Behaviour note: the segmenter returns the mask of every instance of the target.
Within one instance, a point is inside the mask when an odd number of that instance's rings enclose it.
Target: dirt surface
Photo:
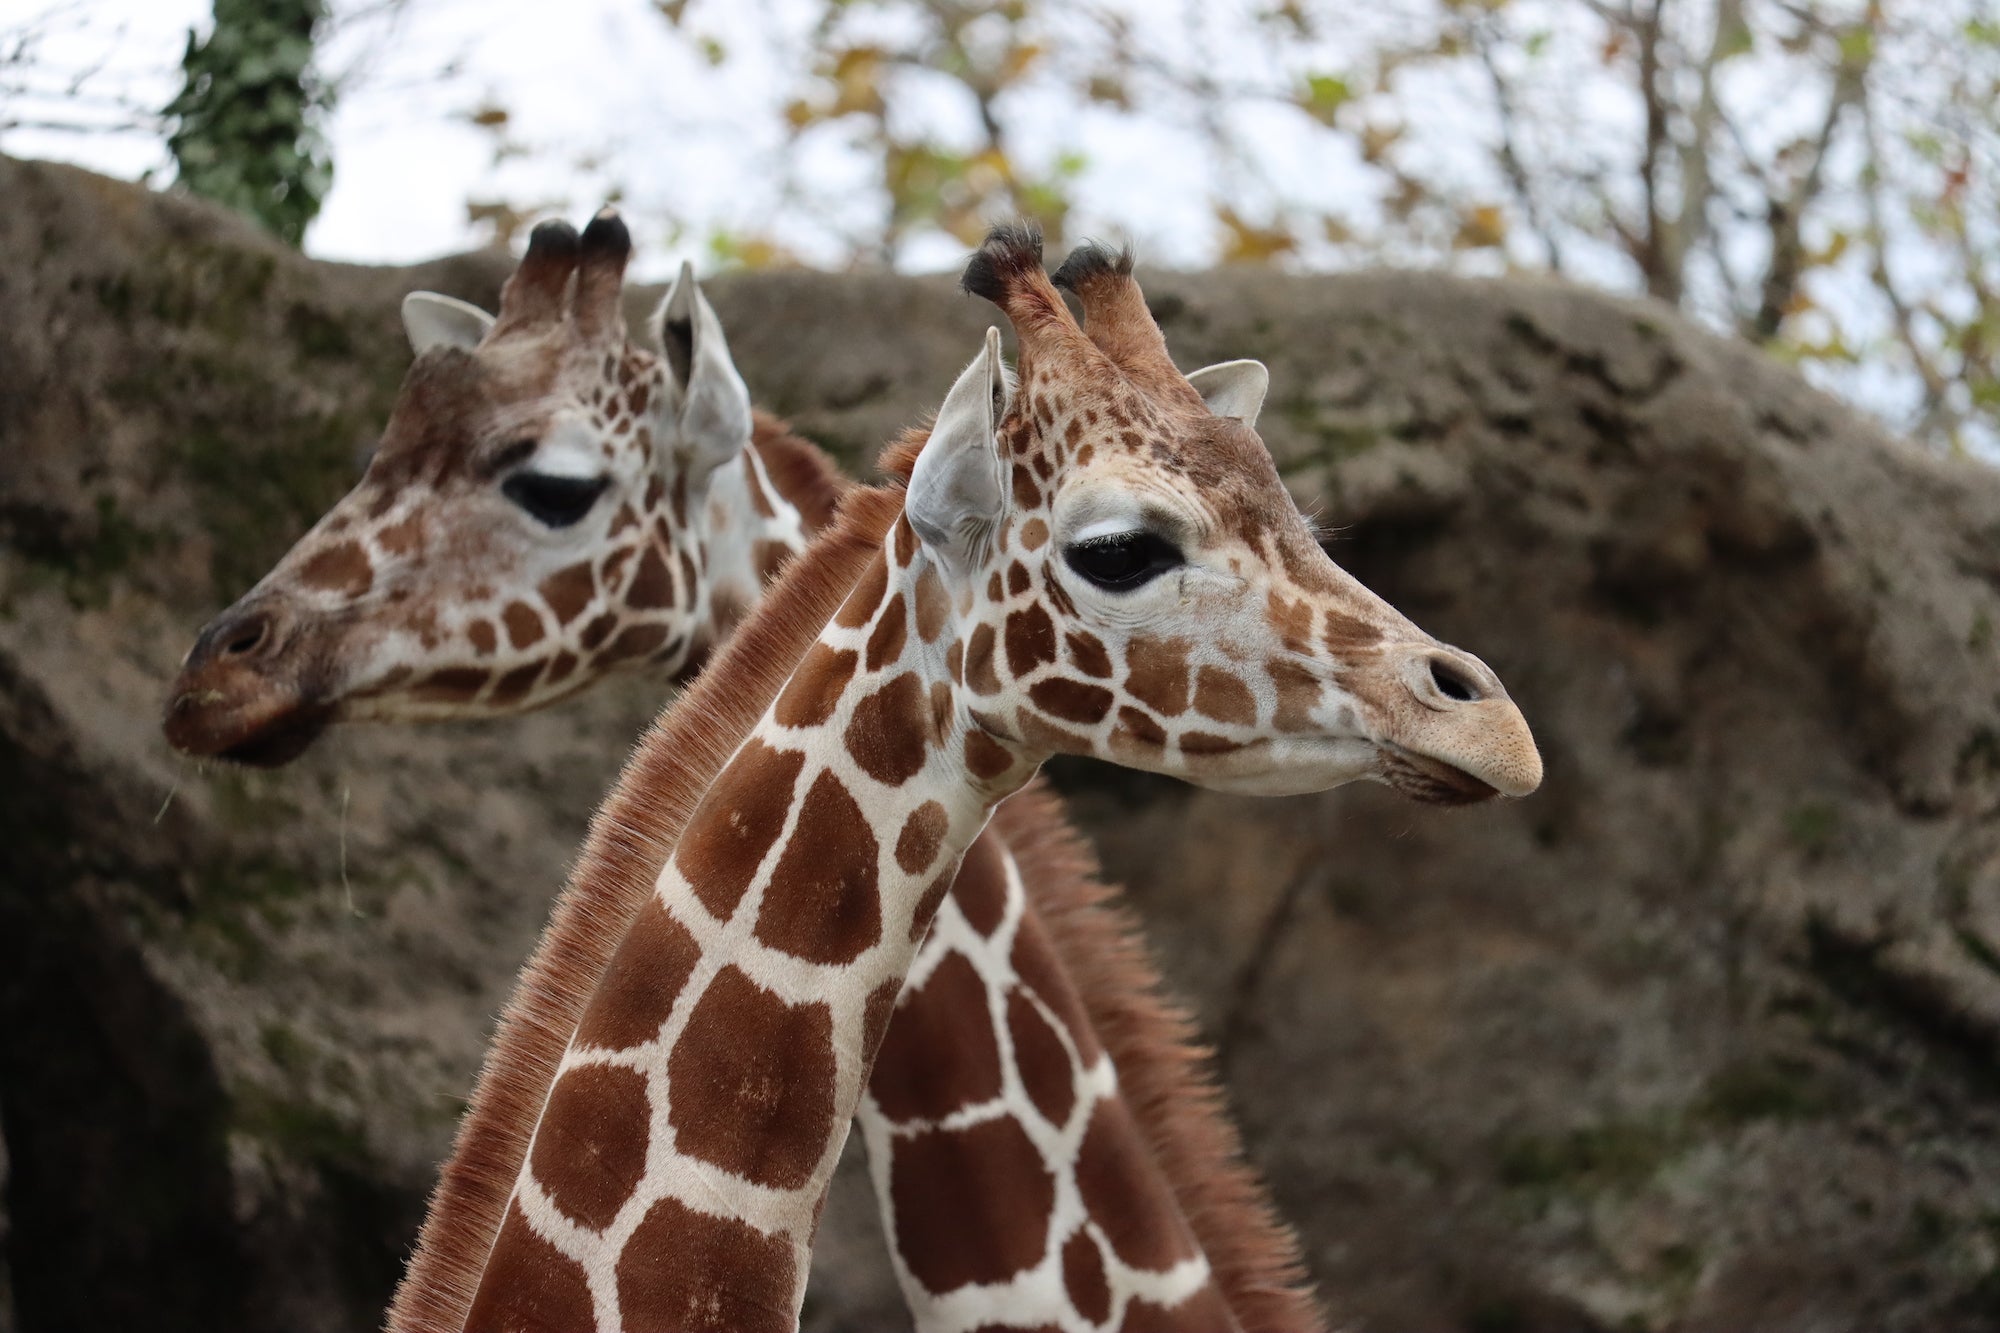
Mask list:
[[[1249,1144],[1299,1228],[1335,1318],[1359,1330],[1977,1330],[2000,1325],[2000,474],[1923,457],[1773,364],[1651,306],[1538,282],[1471,283],[1415,274],[1302,278],[1252,271],[1141,276],[1181,364],[1258,355],[1273,373],[1261,430],[1336,558],[1432,631],[1487,658],[1537,727],[1550,776],[1529,801],[1451,814],[1415,808],[1376,788],[1261,803],[1077,764],[1056,773],[1214,1040]],[[171,755],[156,728],[165,685],[198,624],[244,589],[353,479],[407,362],[395,307],[416,286],[491,304],[507,261],[490,253],[389,270],[307,262],[211,210],[69,169],[0,160],[0,1102],[12,1329],[359,1330],[378,1319],[498,1007],[598,798],[665,688],[636,681],[521,721],[406,731],[349,729],[279,774],[196,768]],[[942,281],[772,273],[711,286],[752,393],[853,463],[942,395],[991,312]],[[901,1320],[857,1174],[849,1170],[828,1215],[807,1326],[876,1330]]]

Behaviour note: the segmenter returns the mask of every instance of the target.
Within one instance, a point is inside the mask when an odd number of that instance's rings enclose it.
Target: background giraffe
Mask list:
[[[460,302],[419,292],[404,307],[417,358],[365,477],[253,589],[201,631],[174,689],[165,723],[178,748],[250,762],[284,762],[336,719],[409,719],[510,713],[546,705],[620,668],[679,672],[693,665],[744,609],[775,565],[829,515],[837,479],[824,455],[751,407],[712,308],[685,269],[655,317],[663,355],[628,343],[619,300],[630,243],[622,222],[607,212],[578,234],[563,223],[540,227],[504,292],[498,320]]]
[[[418,361],[368,477],[249,594],[204,631],[176,688],[168,725],[175,742],[244,757],[282,758],[334,717],[432,717],[530,708],[643,659],[550,638],[518,644],[478,633],[492,607],[536,602],[550,568],[594,573],[589,614],[540,616],[571,626],[618,620],[595,644],[617,644],[632,626],[671,625],[672,643],[704,646],[723,633],[785,551],[826,520],[832,476],[821,455],[765,417],[745,449],[751,410],[712,312],[685,270],[659,313],[665,360],[626,342],[607,265],[622,269],[628,242],[607,215],[577,238],[560,224],[540,228],[494,319],[463,303],[418,293],[404,304]],[[1210,1081],[1198,1071],[1191,1023],[1158,996],[1158,977],[1126,922],[1106,913],[1092,860],[1048,800],[1010,807],[1008,844],[1020,848],[1025,877],[1002,847],[973,858],[926,948],[861,1115],[898,1280],[924,1329],[993,1322],[993,1305],[1031,1327],[1053,1308],[1097,1326],[1128,1289],[1206,1295],[1209,1267],[1228,1305],[1252,1327],[1314,1328],[1318,1318],[1298,1289],[1297,1250],[1245,1168]],[[691,554],[695,575],[673,582],[668,603],[624,607],[634,560],[670,546]],[[520,483],[559,474],[586,494],[594,448],[611,479],[595,501],[557,525]],[[1261,366],[1232,362],[1195,375],[1217,403],[1253,416],[1262,391]],[[309,575],[354,546],[371,560],[368,585],[346,602]],[[1081,1241],[1084,1211],[1118,1213],[1121,1252],[1108,1270]],[[559,555],[485,534],[475,547],[448,540],[472,519],[554,539]],[[300,656],[317,657],[321,694],[302,698]],[[1073,1220],[1031,1232],[1019,1224],[1023,1207]],[[440,538],[416,547],[383,534],[412,528]],[[507,679],[547,680],[560,689],[504,690]],[[358,707],[340,693],[340,681],[361,682]],[[413,622],[438,632],[413,640],[397,629]],[[526,517],[486,503],[495,488]],[[557,303],[565,265],[577,270],[573,288]],[[540,431],[541,451],[509,459]],[[1140,1096],[1129,1108],[1121,1096],[1121,1074]],[[438,677],[459,683],[454,697],[433,688]]]
[[[1064,693],[1039,687],[1093,677],[1091,652],[1007,652],[1003,679],[979,649],[1033,554],[1047,599],[1028,603],[1139,666],[1154,653],[1153,629],[1220,620],[1218,648],[1263,714],[1236,746],[1128,735],[1129,760],[1230,788],[1281,792],[1378,775],[1429,801],[1533,790],[1541,767],[1520,715],[1478,661],[1437,644],[1336,569],[1310,540],[1253,433],[1214,415],[1131,320],[1145,315],[1126,274],[1100,255],[1067,273],[1105,313],[1105,351],[1081,338],[1040,269],[1037,243],[1001,232],[975,258],[966,283],[1001,302],[1021,336],[1025,391],[1016,399],[1002,380],[996,336],[954,388],[903,493],[893,489],[849,497],[841,528],[789,574],[747,633],[648,742],[599,826],[623,829],[643,802],[675,849],[585,1005],[547,1097],[521,1098],[535,1131],[511,1179],[503,1159],[474,1166],[507,1190],[501,1230],[455,1239],[476,1283],[474,1326],[787,1326],[797,1313],[800,1265],[859,1080],[943,881],[987,812],[1059,745],[1103,754],[1107,745],[1034,718]],[[526,1006],[564,1008],[577,989],[536,967]],[[1024,466],[1054,451],[1048,493],[1014,475],[1011,501],[1000,462]],[[594,845],[579,882],[629,871]],[[1217,1304],[1181,1326],[1216,1327],[1228,1316]],[[1092,604],[1098,593],[1127,599],[1123,620]],[[1134,681],[1105,686],[1101,723]],[[776,695],[739,745],[742,721]],[[1079,582],[1066,593],[1057,556]]]

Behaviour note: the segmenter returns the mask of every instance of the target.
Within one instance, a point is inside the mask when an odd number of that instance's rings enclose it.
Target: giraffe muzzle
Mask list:
[[[1498,796],[1523,797],[1538,789],[1543,775],[1542,759],[1524,716],[1490,668],[1470,654],[1443,645],[1425,644],[1404,655],[1393,671],[1406,696],[1392,708],[1381,747],[1382,777],[1405,795],[1434,804],[1471,804]]]
[[[169,692],[162,728],[169,743],[185,754],[264,767],[280,766],[302,754],[333,719],[335,708],[304,682],[308,674],[298,669],[296,628],[277,606],[262,600],[234,605],[204,628],[189,652]]]

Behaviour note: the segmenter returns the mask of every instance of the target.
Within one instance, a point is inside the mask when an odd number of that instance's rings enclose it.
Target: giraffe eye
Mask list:
[[[1099,587],[1114,591],[1127,591],[1143,585],[1160,574],[1183,564],[1185,560],[1176,546],[1144,529],[1107,535],[1071,543],[1065,548],[1064,557],[1070,568],[1080,576]]]
[[[607,477],[572,477],[524,471],[509,476],[500,488],[506,497],[549,528],[563,528],[575,524],[586,515],[610,483]]]

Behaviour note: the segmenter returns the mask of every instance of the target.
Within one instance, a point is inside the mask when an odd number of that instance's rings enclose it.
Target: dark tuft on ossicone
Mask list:
[[[579,247],[579,234],[568,222],[560,219],[550,219],[537,224],[531,233],[526,256],[538,259],[574,256]]]
[[[969,260],[961,280],[962,290],[998,304],[1003,302],[1013,282],[1023,274],[1042,265],[1043,239],[1039,226],[1025,219],[995,226]]]
[[[1087,241],[1074,249],[1052,275],[1052,281],[1056,287],[1076,292],[1100,276],[1129,277],[1134,267],[1134,254],[1129,244],[1114,250],[1099,241]]]
[[[632,245],[629,230],[618,213],[608,206],[598,212],[587,225],[580,238],[581,249],[587,255],[606,255],[618,257],[628,256]]]

